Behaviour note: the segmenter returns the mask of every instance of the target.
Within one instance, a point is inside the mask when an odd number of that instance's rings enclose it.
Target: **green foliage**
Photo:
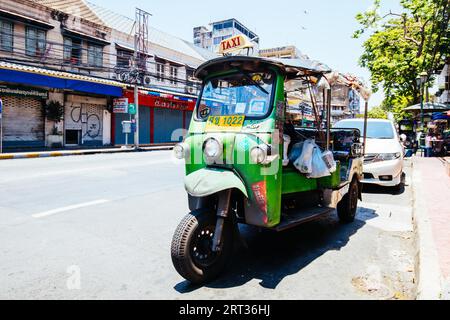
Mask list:
[[[425,71],[428,75],[428,87],[432,86],[433,79],[432,75],[443,63],[445,58],[449,56],[449,0],[400,0],[405,12],[397,13],[390,12],[383,16],[380,13],[380,0],[375,0],[373,9],[355,16],[362,28],[355,32],[354,37],[357,38],[371,29],[372,33],[363,45],[364,52],[360,59],[360,65],[369,69],[374,93],[382,87],[386,97],[383,105],[384,109],[398,113],[406,106],[420,101],[420,89],[417,84],[416,79],[419,73]]]
[[[386,119],[388,118],[388,114],[386,110],[384,110],[380,105],[379,107],[375,107],[371,109],[368,113],[368,118],[377,119]]]
[[[57,101],[51,101],[47,104],[43,106],[43,111],[44,115],[47,119],[51,121],[58,122],[62,120],[64,115],[64,106],[60,103]]]

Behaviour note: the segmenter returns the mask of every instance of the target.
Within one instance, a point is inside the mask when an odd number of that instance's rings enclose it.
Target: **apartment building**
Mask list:
[[[258,35],[236,19],[233,18],[225,20],[210,23],[210,29],[204,26],[196,27],[193,30],[194,45],[204,48],[213,52],[219,52],[219,47],[221,42],[232,37],[240,34],[245,35],[248,39],[254,43],[253,55],[258,55],[259,49],[259,39]]]

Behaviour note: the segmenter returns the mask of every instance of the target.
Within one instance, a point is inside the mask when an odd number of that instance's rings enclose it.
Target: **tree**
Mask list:
[[[388,112],[382,107],[384,106],[377,106],[379,107],[374,107],[370,110],[368,112],[368,118],[373,119],[387,119],[388,117]],[[364,118],[364,114],[360,114],[356,116],[358,117],[356,118]]]
[[[386,110],[384,110],[380,105],[379,107],[375,107],[371,109],[368,113],[368,118],[377,119],[387,119],[388,117]]]
[[[398,13],[390,12],[382,16],[380,12],[380,0],[375,0],[373,8],[364,13],[360,13],[355,17],[362,27],[353,34],[356,39],[369,30],[375,30],[363,44],[364,52],[360,59],[360,65],[369,69],[371,73],[372,90],[376,91],[383,87],[385,95],[384,107],[391,111],[399,106],[405,106],[420,102],[420,89],[416,82],[417,75],[424,71],[428,74],[428,86],[432,86],[433,75],[438,68],[442,66],[449,53],[449,14],[450,0],[400,0],[405,12]]]
[[[54,122],[54,126],[52,132],[52,134],[57,134],[57,130],[56,123],[61,121],[63,119],[64,115],[64,106],[60,103],[57,101],[51,101],[47,104],[43,104],[43,115],[48,119],[46,120],[52,121]]]

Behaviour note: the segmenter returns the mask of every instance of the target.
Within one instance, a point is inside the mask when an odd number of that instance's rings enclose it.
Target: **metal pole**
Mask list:
[[[134,136],[135,148],[138,149],[139,147],[139,112],[138,89],[138,85],[136,84],[134,88],[134,100],[135,104],[136,112],[134,119],[135,119],[135,131]]]
[[[327,146],[326,144],[326,149],[329,150],[331,137],[331,96],[332,92],[331,87],[328,89],[327,90],[327,121],[327,131],[326,135],[327,135],[326,140]]]
[[[423,109],[424,105],[423,100],[423,92],[424,86],[422,82],[421,85],[420,92],[421,108],[421,130],[423,134],[424,128],[424,116]]]
[[[368,101],[365,101],[364,121],[364,125],[363,140],[363,156],[365,156],[366,148],[367,131],[368,113]]]

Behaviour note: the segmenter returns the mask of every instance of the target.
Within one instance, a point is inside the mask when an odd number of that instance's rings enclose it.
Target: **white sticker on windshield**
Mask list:
[[[266,102],[263,100],[255,100],[251,102],[250,107],[250,114],[262,114],[265,112],[265,108]]]
[[[235,107],[235,114],[245,114],[247,106],[247,104],[245,103],[237,103]]]

